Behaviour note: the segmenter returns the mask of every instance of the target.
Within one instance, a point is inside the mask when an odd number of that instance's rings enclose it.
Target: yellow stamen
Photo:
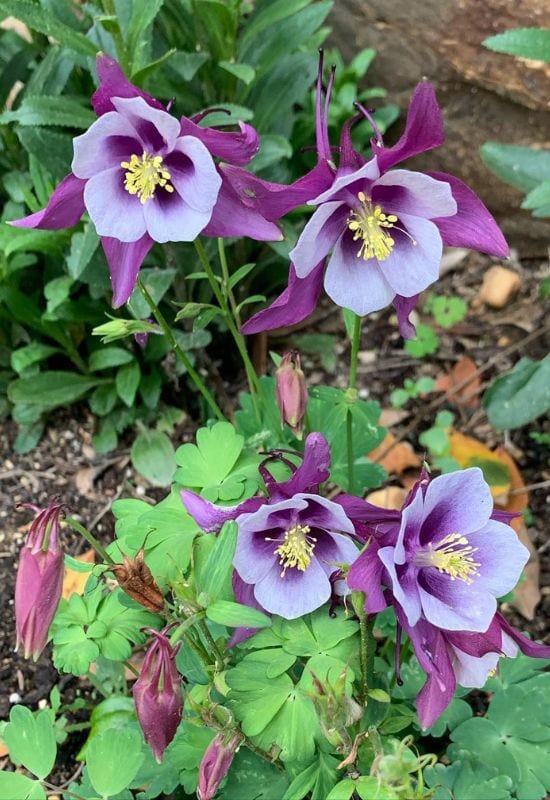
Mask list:
[[[460,534],[456,533],[447,535],[435,547],[430,543],[427,550],[416,555],[415,561],[418,566],[434,566],[439,572],[448,574],[452,580],[459,579],[470,585],[473,581],[473,577],[477,576],[480,563],[474,561],[473,555],[478,549],[470,546],[466,537]]]
[[[279,563],[283,568],[281,573],[281,577],[285,577],[286,570],[289,568],[296,568],[301,571],[305,571],[311,561],[317,539],[308,535],[310,532],[310,527],[306,525],[295,524],[285,532],[283,542],[273,552],[280,557]]]
[[[368,197],[362,191],[357,194],[360,205],[350,213],[347,222],[348,227],[353,233],[353,241],[361,240],[361,244],[356,257],[366,260],[376,258],[379,262],[387,259],[392,252],[395,242],[388,230],[393,228],[409,235],[404,229],[394,226],[398,219],[395,214],[385,214],[381,206],[372,202],[372,198]],[[413,245],[417,242],[412,239]]]
[[[171,177],[170,173],[163,165],[163,160],[161,156],[152,156],[144,152],[140,158],[133,153],[130,160],[121,162],[121,167],[127,170],[125,174],[124,188],[132,195],[137,195],[141,203],[145,204],[150,199],[154,198],[156,187],[160,186],[170,193],[174,191],[173,186],[168,182]]]

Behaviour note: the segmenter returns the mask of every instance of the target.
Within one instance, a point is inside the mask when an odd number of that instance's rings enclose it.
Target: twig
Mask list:
[[[534,490],[539,489],[550,487],[550,480],[543,481],[527,485],[513,489],[508,492],[503,492],[493,497],[496,501],[499,497],[505,499],[510,496],[520,495],[520,494]]]
[[[531,342],[545,334],[550,332],[550,325],[548,325],[534,332],[518,342],[511,345],[498,353],[487,361],[487,363],[477,369],[463,380],[459,382],[452,387],[442,396],[435,399],[417,413],[409,424],[396,436],[394,441],[374,460],[376,464],[386,457],[391,450],[409,434],[416,430],[419,422],[428,414],[441,405],[452,396],[460,391],[472,382],[472,380],[490,369],[492,366],[503,358],[518,350],[522,350]]]

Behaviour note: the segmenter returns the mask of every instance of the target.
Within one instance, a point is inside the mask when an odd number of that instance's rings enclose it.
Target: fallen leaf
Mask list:
[[[396,486],[389,486],[383,489],[377,490],[368,494],[365,499],[369,502],[381,508],[388,509],[395,509],[400,510],[408,494],[408,491],[402,487]]]
[[[463,469],[476,466],[482,469],[485,479],[490,487],[492,496],[501,498],[503,506],[507,501],[507,496],[511,486],[511,476],[508,461],[497,453],[492,451],[480,441],[472,437],[466,436],[457,431],[451,430],[449,433],[450,451],[449,455],[456,460]]]
[[[389,474],[399,475],[407,469],[411,467],[419,467],[421,463],[420,459],[413,450],[412,446],[407,442],[402,441],[395,444],[397,438],[389,431],[386,436],[379,446],[369,453],[369,459],[379,464],[385,468]],[[391,449],[379,460],[380,455],[385,453],[391,445]]]
[[[64,573],[62,597],[68,600],[73,593],[82,594],[84,590],[85,585],[90,574],[89,572],[78,572],[69,568],[65,567]],[[75,557],[76,560],[85,563],[95,563],[95,553],[94,549],[90,549],[81,555]]]
[[[96,467],[84,467],[77,471],[74,477],[75,484],[78,491],[82,496],[93,498],[95,497],[94,483],[98,475],[98,471]]]
[[[474,361],[466,355],[459,360],[448,374],[442,374],[436,379],[435,388],[436,391],[446,392],[450,402],[458,405],[462,405],[472,408],[479,406],[480,401],[479,396],[479,392],[481,385],[481,381],[480,377],[477,373],[477,367]],[[457,391],[452,391],[454,387],[464,382],[468,381],[463,387]]]
[[[484,303],[492,308],[498,309],[503,308],[520,289],[522,282],[520,276],[515,272],[502,266],[496,265],[485,272],[482,285],[477,296],[477,301]]]
[[[383,427],[390,428],[398,424],[410,416],[411,412],[403,409],[383,408],[381,412],[378,424]]]
[[[514,590],[514,597],[511,603],[526,619],[530,620],[534,619],[536,607],[541,600],[540,583],[540,566],[538,554],[530,538],[522,516],[513,519],[511,524],[518,534],[519,539],[529,551],[529,559],[523,571],[523,578]],[[511,489],[518,493],[511,494],[507,497],[507,501],[503,508],[509,512],[523,512],[528,506],[529,497],[520,471],[517,465],[505,448],[499,447],[495,452],[508,466],[511,479]],[[498,496],[494,502],[499,503]]]
[[[9,755],[9,751],[7,747],[4,743],[0,742],[0,758],[4,757],[8,755]]]

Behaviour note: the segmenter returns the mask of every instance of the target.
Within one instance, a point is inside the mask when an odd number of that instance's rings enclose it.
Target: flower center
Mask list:
[[[309,536],[310,531],[310,527],[306,525],[295,524],[285,532],[283,542],[274,550],[274,554],[279,556],[279,562],[283,569],[281,573],[281,577],[285,577],[286,570],[289,568],[296,568],[301,571],[305,571],[311,561],[317,539],[313,536]]]
[[[371,198],[366,196],[363,192],[358,192],[358,198],[361,204],[350,213],[347,222],[348,227],[353,233],[353,241],[362,240],[357,256],[367,260],[374,258],[380,261],[384,260],[391,254],[395,241],[388,230],[395,227],[394,223],[397,222],[397,217],[393,214],[386,215],[383,211],[381,206],[373,203]]]
[[[156,188],[159,185],[171,194],[174,190],[173,186],[168,182],[171,177],[170,173],[163,165],[163,160],[161,156],[152,156],[144,152],[141,157],[133,154],[130,160],[121,162],[121,167],[126,168],[124,187],[131,195],[137,195],[142,205],[154,197]]]
[[[466,537],[460,534],[456,533],[448,535],[441,540],[435,548],[429,543],[428,549],[416,555],[415,562],[418,566],[432,566],[442,573],[447,573],[453,581],[458,578],[469,584],[473,583],[473,579],[478,573],[477,568],[481,565],[473,559],[473,555],[478,549],[470,546]]]

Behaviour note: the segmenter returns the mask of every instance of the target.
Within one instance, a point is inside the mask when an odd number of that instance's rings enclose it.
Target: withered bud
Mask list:
[[[151,612],[160,613],[164,607],[164,597],[144,559],[144,552],[142,547],[132,560],[125,554],[123,564],[114,564],[109,567],[109,571],[113,572],[121,589],[137,602]]]

